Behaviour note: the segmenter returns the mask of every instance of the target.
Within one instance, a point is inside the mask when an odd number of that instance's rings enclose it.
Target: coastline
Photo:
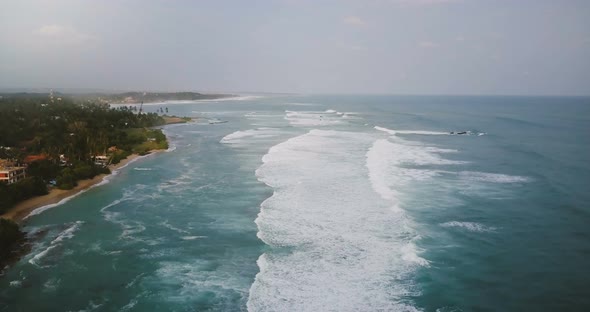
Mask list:
[[[51,189],[48,194],[31,198],[23,201],[19,203],[2,215],[0,217],[11,220],[17,223],[21,224],[23,220],[27,218],[35,210],[44,206],[57,204],[63,200],[75,196],[104,181],[106,177],[113,175],[117,170],[125,166],[136,159],[143,156],[137,154],[133,154],[117,163],[119,164],[109,165],[111,173],[98,175],[91,179],[79,180],[77,186],[69,190],[63,190],[55,188]],[[148,155],[161,150],[152,150]]]
[[[191,122],[195,119],[193,118],[188,119],[184,118],[175,116],[162,116],[162,117],[165,121],[165,125],[174,124],[186,123]]]

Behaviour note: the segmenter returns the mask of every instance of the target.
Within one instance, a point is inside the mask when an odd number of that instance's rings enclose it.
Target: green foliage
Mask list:
[[[126,150],[119,150],[114,153],[113,153],[111,161],[112,164],[117,164],[122,160],[126,158],[130,155],[131,155],[131,152]]]
[[[160,129],[147,129],[130,129],[128,132],[128,142],[131,146],[130,148],[132,152],[142,155],[148,154],[152,150],[164,149],[168,149],[168,144],[165,136]]]
[[[108,168],[94,166],[93,155],[104,155],[110,147],[116,146],[117,150],[112,155],[112,163],[117,163],[134,152],[143,154],[155,149],[167,148],[166,138],[160,130],[151,130],[147,128],[165,124],[165,120],[155,113],[139,114],[126,107],[111,109],[108,104],[91,102],[75,103],[72,99],[56,94],[52,101],[48,94],[2,94],[0,102],[0,147],[9,147],[0,149],[0,158],[14,159],[22,162],[27,155],[44,154],[46,159],[31,163],[27,169],[27,179],[12,185],[0,184],[0,212],[4,211],[20,201],[35,196],[47,193],[46,183],[54,179],[59,189],[70,189],[76,186],[78,180],[92,178],[96,175],[109,172]],[[60,162],[61,154],[68,160],[66,164]],[[62,100],[57,100],[58,95]]]
[[[4,183],[0,183],[0,198],[3,198],[0,202],[0,213],[4,213],[8,209],[17,202],[36,196],[44,195],[48,193],[46,185],[42,178],[34,176],[32,177],[28,177],[16,183],[8,185]]]
[[[95,176],[96,175],[96,171],[93,166],[86,164],[79,164],[78,166],[74,167],[73,172],[74,177],[78,180],[85,179],[89,179]]]
[[[92,103],[76,104],[67,98],[52,103],[47,95],[3,95],[0,101],[0,146],[19,147],[14,150],[23,150],[28,154],[34,154],[43,153],[48,155],[55,161],[61,153],[71,160],[86,161],[92,154],[103,154],[109,146],[125,144],[125,131],[132,128],[141,128],[157,126],[165,123],[163,118],[154,113],[144,114],[137,114],[125,107],[113,109],[106,104],[98,104]]]
[[[5,212],[17,202],[11,193],[9,186],[4,183],[0,182],[0,198],[3,200],[0,200],[0,214],[2,214]]]
[[[3,263],[11,254],[13,250],[17,247],[18,243],[24,241],[24,234],[20,230],[17,224],[12,221],[2,218],[0,218],[0,263]]]
[[[57,177],[56,182],[57,187],[64,190],[71,189],[75,186],[77,185],[74,172],[71,168],[66,168],[61,171],[61,172],[59,176]]]
[[[36,161],[30,164],[27,168],[27,175],[41,177],[44,181],[49,181],[55,178],[59,173],[61,169],[59,165],[49,160],[45,159],[46,160],[42,160]]]

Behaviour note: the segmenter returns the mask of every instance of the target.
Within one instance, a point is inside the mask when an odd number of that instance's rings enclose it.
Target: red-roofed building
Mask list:
[[[41,154],[37,155],[29,155],[25,157],[24,162],[25,164],[29,164],[36,161],[43,160],[44,160],[48,158],[48,156],[44,154]]]

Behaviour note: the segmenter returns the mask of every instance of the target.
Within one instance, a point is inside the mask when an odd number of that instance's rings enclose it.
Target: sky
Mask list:
[[[590,95],[590,0],[290,0],[140,1],[2,0],[0,7],[0,88],[82,88],[147,91],[256,92],[296,93],[425,94],[553,95]]]

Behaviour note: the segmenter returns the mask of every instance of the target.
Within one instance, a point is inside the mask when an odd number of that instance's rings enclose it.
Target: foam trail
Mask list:
[[[220,141],[220,143],[227,144],[232,144],[243,143],[249,139],[261,139],[275,137],[280,135],[280,130],[276,128],[261,127],[261,128],[246,130],[242,130],[234,132],[223,137]]]
[[[150,171],[154,170],[151,168],[137,167],[132,169],[135,169],[133,170],[140,171]]]
[[[82,221],[76,221],[66,229],[59,234],[56,238],[52,240],[49,246],[43,251],[38,253],[34,256],[28,261],[31,264],[41,268],[46,266],[41,265],[42,259],[46,257],[49,253],[63,242],[64,240],[73,238],[76,231],[78,231],[80,227],[84,222]]]
[[[288,121],[291,125],[307,127],[324,126],[336,125],[344,123],[343,116],[336,114],[336,111],[332,110],[322,111],[291,111],[287,110],[284,119]]]
[[[481,132],[466,131],[462,134],[458,134],[459,131],[453,131],[453,133],[449,132],[432,131],[422,130],[394,130],[379,126],[375,126],[374,129],[393,135],[402,134],[428,135],[457,135],[459,136],[464,135],[468,136],[473,135],[482,136],[487,133]]]
[[[450,135],[450,133],[446,132],[429,131],[413,130],[396,130],[396,133],[403,134],[409,134],[428,135]]]
[[[410,222],[403,212],[389,209],[391,202],[384,200],[373,191],[372,184],[367,178],[366,153],[375,138],[370,134],[335,131],[313,130],[308,133],[288,140],[272,147],[263,158],[263,165],[255,172],[260,180],[274,188],[274,195],[263,202],[256,223],[259,229],[258,236],[272,248],[257,260],[260,271],[251,287],[247,306],[249,311],[410,311],[416,309],[402,302],[402,297],[412,294],[414,290],[411,275],[415,268],[426,263],[417,254],[417,248],[410,243],[415,235],[409,226]]]
[[[468,231],[475,232],[491,232],[497,230],[493,227],[489,227],[479,223],[473,222],[469,222],[449,221],[451,222],[447,222],[440,224],[441,226],[451,228],[455,228],[464,229]]]
[[[458,173],[459,177],[471,181],[483,182],[500,183],[519,183],[528,182],[529,178],[521,176],[517,176],[502,174],[468,171],[463,171]]]
[[[394,130],[378,126],[376,126],[373,128],[379,131],[385,132],[392,135],[403,134],[409,134],[428,135],[452,135],[448,132],[427,131],[419,130]]]

